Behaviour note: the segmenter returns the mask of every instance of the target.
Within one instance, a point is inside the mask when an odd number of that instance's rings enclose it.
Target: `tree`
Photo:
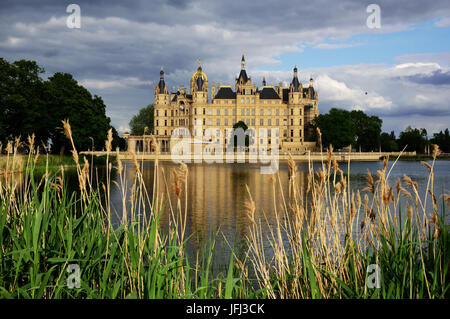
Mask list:
[[[354,126],[354,123],[349,112],[345,110],[334,108],[332,108],[328,114],[322,114],[316,117],[313,121],[313,125],[315,129],[319,127],[322,134],[322,145],[327,146],[331,144],[337,149],[349,146],[350,144],[355,145],[355,140],[356,130]]]
[[[152,134],[154,130],[154,104],[149,104],[148,106],[141,109],[138,114],[133,116],[129,123],[130,128],[131,132],[130,131],[131,135],[135,135],[139,136],[144,134],[145,127],[148,127],[149,133]]]
[[[115,150],[116,150],[117,147],[122,151],[126,149],[126,141],[124,138],[120,137],[117,131],[114,127],[111,126],[112,130],[113,141],[112,142],[112,149]]]
[[[354,124],[355,131],[356,137],[355,135],[356,142],[355,147],[364,151],[369,151],[378,150],[380,146],[380,137],[382,125],[382,121],[379,117],[375,116],[370,116],[366,115],[363,111],[359,110],[354,110],[349,113]]]
[[[40,76],[45,71],[34,61],[20,60],[12,63],[0,58],[0,110],[1,114],[0,121],[0,142],[3,144],[12,139],[19,136],[25,138],[29,135],[36,134],[35,145],[47,144],[51,143],[53,153],[64,149],[67,153],[71,147],[62,133],[62,125],[61,121],[67,119],[71,125],[75,145],[79,151],[91,148],[93,139],[97,150],[103,148],[108,129],[111,128],[110,119],[106,115],[106,107],[101,97],[91,94],[87,89],[78,84],[71,74],[63,73],[56,73],[45,82]],[[121,140],[117,140],[119,145]]]
[[[427,132],[425,128],[420,129],[414,128],[414,129],[409,125],[404,131],[400,133],[398,143],[399,149],[403,149],[406,145],[406,151],[415,151],[419,153],[425,153],[425,148],[427,144]]]
[[[433,137],[430,141],[430,143],[438,145],[441,150],[446,153],[450,153],[450,137],[449,130],[447,127],[444,132],[440,131],[439,133],[435,133],[434,132]]]
[[[101,97],[94,95],[93,97],[87,89],[77,83],[70,74],[64,73],[56,73],[47,81],[48,97],[48,112],[52,113],[50,134],[52,141],[52,148],[53,152],[67,151],[71,149],[69,142],[62,134],[61,123],[62,119],[68,119],[71,126],[74,142],[77,149],[84,150],[92,148],[92,138],[96,150],[104,149],[107,132],[111,127],[110,122],[110,118],[106,116],[106,107]]]
[[[380,140],[381,150],[385,152],[393,152],[398,151],[398,146],[395,135],[394,131],[390,131],[392,132],[390,134],[385,132],[381,133],[380,138]]]
[[[39,67],[35,61],[20,60],[11,64],[0,57],[0,111],[2,115],[0,119],[0,142],[4,143],[19,136],[25,137],[29,135],[35,134],[37,143],[43,142],[46,143],[49,137],[49,117],[52,115],[47,112],[45,105],[46,101],[46,93],[43,80],[38,76],[45,71],[43,68]]]

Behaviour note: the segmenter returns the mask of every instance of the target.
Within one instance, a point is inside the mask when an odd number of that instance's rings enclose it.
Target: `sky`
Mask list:
[[[102,97],[107,107],[107,114],[119,132],[128,131],[130,118],[141,109],[154,101],[154,87],[159,81],[159,71],[163,67],[169,92],[182,85],[189,87],[189,79],[196,70],[198,58],[209,81],[234,86],[234,79],[239,74],[241,55],[245,54],[247,73],[259,87],[264,74],[268,83],[288,85],[292,79],[294,64],[298,67],[300,80],[306,85],[312,75],[319,98],[319,113],[326,113],[332,107],[362,110],[383,120],[383,131],[399,133],[408,126],[427,129],[429,136],[450,126],[450,4],[449,0],[421,1],[410,0],[382,1],[319,0],[315,1],[217,1],[211,0],[101,1],[34,1],[0,0],[0,56],[11,62],[21,59],[34,60],[46,70],[44,79],[58,72],[71,73],[75,79],[92,93]],[[80,28],[68,28],[67,21],[73,12],[65,10],[71,2],[80,7]],[[375,13],[367,8],[372,3],[379,6],[379,20],[373,20]],[[379,22],[379,28],[374,28],[373,22]]]

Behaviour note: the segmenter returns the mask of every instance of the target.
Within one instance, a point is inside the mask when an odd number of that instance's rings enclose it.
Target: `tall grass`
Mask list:
[[[78,192],[69,192],[62,168],[56,173],[48,169],[49,157],[45,155],[47,169],[40,180],[34,174],[39,155],[35,154],[34,139],[29,137],[25,172],[20,181],[13,178],[15,171],[5,166],[5,174],[0,180],[0,296],[4,298],[447,298],[449,286],[449,244],[448,227],[445,223],[445,203],[450,197],[446,194],[440,206],[433,192],[433,164],[424,163],[430,174],[426,196],[420,198],[416,183],[406,176],[390,187],[389,176],[393,166],[385,159],[383,170],[377,171],[377,181],[368,172],[368,189],[355,192],[351,191],[348,178],[339,167],[330,147],[319,170],[315,173],[310,163],[307,190],[300,189],[295,178],[296,164],[289,159],[289,192],[284,194],[279,173],[273,175],[271,181],[276,221],[267,238],[262,230],[267,218],[258,221],[255,217],[256,205],[248,188],[248,200],[245,205],[250,226],[246,249],[239,252],[232,248],[228,265],[224,271],[214,271],[213,262],[217,233],[190,257],[186,246],[191,234],[186,233],[189,193],[187,182],[190,173],[184,163],[176,170],[165,172],[156,159],[154,167],[153,194],[146,189],[140,164],[134,155],[134,178],[128,179],[119,155],[113,164],[110,158],[115,155],[111,148],[112,135],[109,131],[105,144],[107,155],[103,158],[106,175],[106,183],[95,182],[93,165],[86,157],[81,159],[74,146],[69,122],[63,122],[65,134],[72,143],[72,157],[76,168],[79,188]],[[122,197],[121,217],[118,226],[111,223],[111,187],[117,187]],[[377,264],[381,270],[381,288],[367,288],[367,266]],[[80,270],[80,289],[68,286],[69,267],[76,263]],[[163,231],[160,219],[167,204],[170,214],[167,230]],[[159,155],[159,144],[152,138],[152,150]],[[176,196],[175,206],[168,200],[172,192]],[[400,208],[401,196],[409,204]],[[432,212],[426,212],[430,199],[433,207]],[[279,200],[283,203],[281,210],[277,210]],[[118,178],[110,178],[113,171]]]

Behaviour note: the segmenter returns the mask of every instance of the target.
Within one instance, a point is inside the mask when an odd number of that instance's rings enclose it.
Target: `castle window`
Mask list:
[[[252,111],[252,115],[255,115],[255,108],[253,108]]]
[[[245,115],[245,110],[243,109],[241,109],[241,115]]]
[[[272,104],[272,101],[267,101],[268,104]]]
[[[287,121],[285,118],[283,121],[283,125],[286,126],[287,125]]]
[[[286,115],[287,115],[287,109],[284,109],[283,114]]]
[[[212,119],[208,119],[208,125],[212,125]]]
[[[158,135],[159,134],[157,129],[156,131],[156,135]]]
[[[291,115],[294,115],[294,111],[295,110],[291,109]]]
[[[260,126],[263,126],[264,124],[264,120],[262,119],[260,119]]]
[[[255,99],[253,97],[252,99],[252,104],[256,103],[255,102]]]
[[[301,127],[302,124],[302,120],[300,118],[299,120],[299,124]]]
[[[246,124],[247,126],[250,125],[250,120],[248,119],[246,119]]]
[[[294,131],[292,129],[291,131],[291,137],[295,136],[294,135]],[[292,139],[291,140],[292,142]]]
[[[167,116],[167,110],[164,111],[164,116]]]
[[[283,137],[287,137],[287,130],[283,130]]]
[[[217,115],[220,115],[220,109],[217,109]]]
[[[250,103],[250,99],[248,97],[246,100],[247,105],[248,104]]]
[[[216,121],[216,125],[219,126],[220,126],[220,119],[217,119]]]
[[[203,115],[207,114],[206,113],[205,108],[203,108]]]
[[[167,120],[164,121],[164,126],[167,126]]]
[[[224,111],[226,116],[227,114],[228,116],[228,109],[226,109]]]
[[[197,108],[194,108],[194,113],[196,116],[197,112]]]
[[[251,120],[251,125],[254,126],[255,126],[255,120],[253,117]]]
[[[225,99],[224,104],[228,104],[228,101],[226,100]]]
[[[159,116],[159,110],[156,110],[156,115]]]
[[[156,120],[156,126],[159,126],[159,122],[160,121]]]
[[[271,119],[268,119],[268,126],[271,126]]]
[[[293,126],[294,125],[293,120],[291,117],[291,126]]]
[[[243,105],[244,101],[244,98],[241,98],[241,102]]]
[[[302,130],[299,130],[299,135],[301,138],[302,134]]]
[[[260,109],[260,114],[261,116],[264,115],[264,110],[262,109]]]
[[[225,121],[224,125],[227,126],[228,126],[228,119],[223,120]]]
[[[232,114],[232,115],[236,115],[236,109],[233,109]]]
[[[276,109],[276,114],[278,117],[279,113],[279,109]]]
[[[267,115],[271,115],[271,109],[268,109],[267,111]]]
[[[207,119],[203,118],[203,125],[206,125],[206,120]]]
[[[249,115],[250,115],[250,109],[246,109],[246,114]]]
[[[276,119],[276,126],[279,126],[279,119]]]
[[[212,115],[212,109],[208,109],[208,115]]]

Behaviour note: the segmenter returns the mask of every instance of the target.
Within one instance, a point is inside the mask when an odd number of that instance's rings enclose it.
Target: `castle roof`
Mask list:
[[[288,102],[289,98],[288,99],[289,88],[283,88],[282,91],[282,98],[283,102]]]
[[[263,88],[260,92],[260,99],[280,99],[279,95],[277,93],[274,89],[273,87],[263,87]]]
[[[215,99],[235,99],[236,97],[236,93],[230,88],[232,87],[220,87],[215,97]]]
[[[240,73],[238,77],[238,82],[242,77],[243,83],[246,83],[247,82],[249,78],[248,77],[245,69],[241,69]]]

